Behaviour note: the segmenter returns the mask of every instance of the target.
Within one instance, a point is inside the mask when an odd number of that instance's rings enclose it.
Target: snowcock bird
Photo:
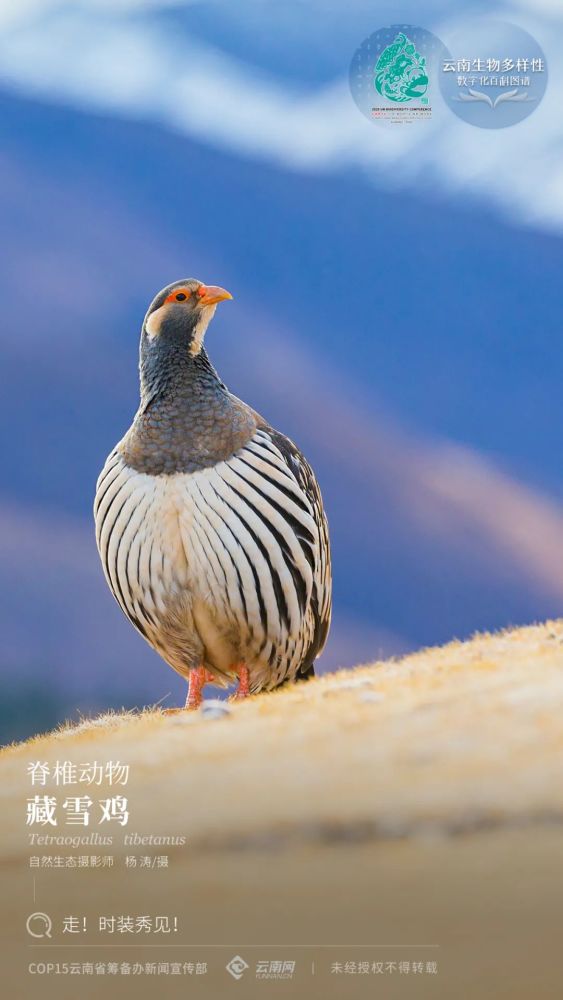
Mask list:
[[[140,349],[141,402],[130,429],[111,452],[98,479],[94,508],[97,544],[108,584],[125,615],[163,659],[189,682],[186,708],[198,708],[206,682],[225,687],[238,680],[236,698],[313,675],[315,660],[326,642],[331,612],[331,571],[328,529],[319,488],[312,469],[294,444],[224,386],[203,347],[205,332],[218,304],[233,297],[222,288],[188,278],[167,286],[154,298],[143,321]]]

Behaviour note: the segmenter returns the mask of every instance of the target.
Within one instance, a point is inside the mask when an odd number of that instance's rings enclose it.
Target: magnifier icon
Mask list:
[[[28,917],[26,923],[26,928],[29,935],[36,938],[52,937],[52,920],[48,915],[42,912],[35,912]]]

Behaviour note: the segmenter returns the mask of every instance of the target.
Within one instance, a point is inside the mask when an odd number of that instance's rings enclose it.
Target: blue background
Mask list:
[[[471,127],[439,108],[427,130],[392,134],[364,120],[346,84],[350,58],[365,36],[398,18],[391,4],[325,4],[203,3],[46,3],[7,5],[0,19],[0,205],[4,251],[0,279],[2,310],[2,476],[0,493],[2,730],[6,740],[103,707],[182,701],[184,685],[128,625],[106,588],[94,543],[90,508],[98,470],[137,408],[137,338],[146,306],[160,286],[188,274],[229,288],[235,300],[220,308],[206,339],[209,352],[227,384],[300,445],[318,472],[331,525],[335,582],[335,624],[320,669],[332,669],[490,629],[559,615],[563,600],[563,524],[561,458],[561,301],[563,194],[557,164],[559,80],[553,76],[541,108],[522,124],[495,134]],[[503,7],[535,32],[548,57],[563,29],[560,13],[547,2],[532,23],[525,3]],[[445,39],[457,4],[436,3],[403,5],[402,20],[418,22]]]

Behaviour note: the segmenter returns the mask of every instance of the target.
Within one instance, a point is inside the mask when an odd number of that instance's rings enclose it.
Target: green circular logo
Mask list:
[[[399,32],[392,43],[385,48],[379,57],[375,66],[374,86],[381,96],[397,103],[405,103],[417,99],[423,99],[428,89],[429,80],[426,69],[426,59],[417,49],[413,41],[403,32]]]

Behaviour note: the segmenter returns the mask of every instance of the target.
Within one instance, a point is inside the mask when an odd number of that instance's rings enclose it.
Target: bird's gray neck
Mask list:
[[[192,356],[183,343],[173,342],[159,345],[158,353],[152,352],[142,344],[140,358],[140,367],[141,409],[149,404],[162,405],[174,398],[183,398],[196,397],[203,393],[220,396],[229,395],[203,347],[196,356]]]
[[[191,356],[184,345],[172,344],[162,345],[157,357],[149,351],[141,353],[140,373],[141,379],[141,404],[132,426],[118,447],[126,463],[138,471],[153,475],[187,473],[212,466],[229,457],[249,440],[257,427],[253,411],[230,393],[220,379],[203,348],[196,356]]]

